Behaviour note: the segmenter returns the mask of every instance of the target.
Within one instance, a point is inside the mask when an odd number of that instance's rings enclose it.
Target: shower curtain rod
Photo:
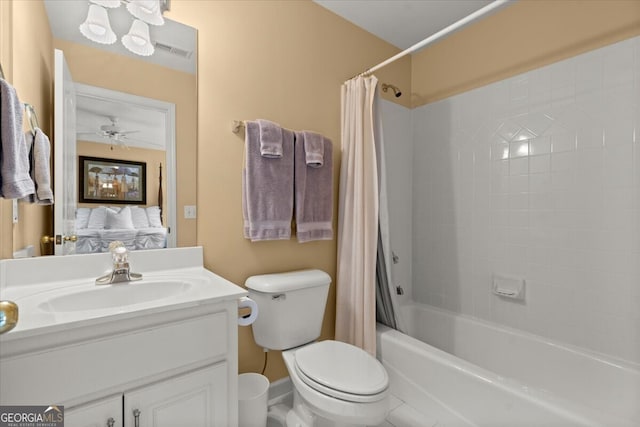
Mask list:
[[[511,0],[496,0],[491,3],[443,29],[419,42],[390,58],[375,66],[370,68],[354,77],[364,76],[369,75],[381,68],[407,55],[415,52],[441,38],[455,31],[477,19],[503,6]]]

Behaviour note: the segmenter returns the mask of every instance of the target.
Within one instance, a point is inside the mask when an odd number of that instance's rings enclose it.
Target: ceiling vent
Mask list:
[[[192,56],[193,51],[188,51],[177,47],[168,45],[161,42],[156,41],[152,43],[156,49],[166,52],[173,55],[188,59]]]

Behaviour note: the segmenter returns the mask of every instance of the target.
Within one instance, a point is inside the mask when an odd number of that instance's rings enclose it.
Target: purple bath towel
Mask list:
[[[270,158],[261,156],[260,141],[260,129],[257,122],[246,122],[245,140],[246,158],[246,164],[243,173],[243,200],[244,236],[252,241],[275,240],[291,239],[291,222],[293,214],[293,198],[294,188],[293,184],[294,162],[293,132],[282,128],[282,158]]]
[[[23,107],[14,88],[0,77],[0,196],[9,199],[19,199],[34,193],[35,187],[29,172],[29,164],[28,149],[24,137],[22,128],[23,122]]]
[[[323,164],[319,167],[311,167],[306,163],[305,132],[295,132],[295,195],[297,238],[300,243],[316,240],[333,240],[332,220],[333,216],[333,179],[332,156],[332,141],[322,136],[323,158]]]

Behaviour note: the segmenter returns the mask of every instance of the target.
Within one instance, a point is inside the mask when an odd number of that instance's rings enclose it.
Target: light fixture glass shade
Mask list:
[[[149,56],[153,54],[155,49],[151,43],[149,35],[149,28],[147,24],[139,19],[134,20],[128,33],[122,37],[122,42],[125,47],[132,52],[142,56]]]
[[[108,17],[107,10],[96,4],[90,4],[87,19],[79,27],[82,34],[89,39],[95,42],[103,44],[112,44],[118,39],[111,28]]]
[[[104,7],[107,8],[117,8],[121,5],[121,0],[90,0],[90,2]]]
[[[135,17],[151,25],[164,25],[164,19],[162,15],[159,0],[130,0],[126,6],[128,11]]]

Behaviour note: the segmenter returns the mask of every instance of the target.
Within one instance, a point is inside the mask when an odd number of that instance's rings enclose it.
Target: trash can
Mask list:
[[[238,406],[239,412],[239,427],[266,427],[267,417],[267,409],[269,381],[265,376],[255,373],[245,373],[238,376],[238,394],[239,402]]]

